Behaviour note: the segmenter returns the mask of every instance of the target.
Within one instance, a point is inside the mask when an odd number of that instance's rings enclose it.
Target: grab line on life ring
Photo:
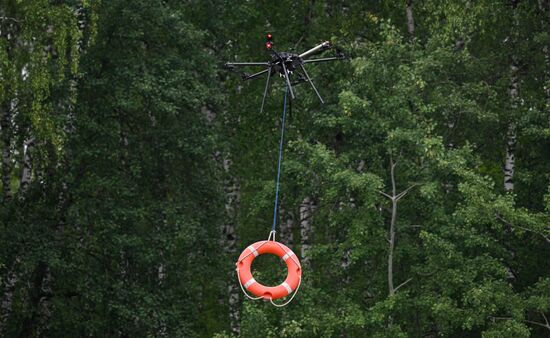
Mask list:
[[[269,299],[274,306],[281,307],[286,305],[292,301],[298,290],[301,284],[301,266],[296,256],[292,250],[275,240],[275,231],[271,231],[267,241],[261,241],[254,243],[246,248],[241,254],[236,264],[236,269],[240,286],[245,296],[253,300],[262,299]],[[257,282],[253,277],[251,273],[251,265],[254,259],[258,256],[267,253],[273,254],[278,256],[286,263],[288,271],[287,277],[284,282],[274,287],[267,287]],[[282,304],[275,304],[273,300],[285,297],[294,292],[289,300]],[[253,294],[255,297],[250,296],[246,290]]]

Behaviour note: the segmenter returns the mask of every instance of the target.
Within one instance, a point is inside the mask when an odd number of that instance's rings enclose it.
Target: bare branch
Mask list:
[[[399,161],[399,160],[394,161],[393,158],[393,156],[390,151],[390,169],[393,168],[395,168]],[[398,158],[401,157],[402,153],[402,150],[400,150],[400,152],[398,156]]]
[[[542,316],[543,317],[545,321],[547,326],[550,327],[550,323],[549,323],[547,318],[543,311],[539,311]]]
[[[393,197],[381,191],[378,191],[379,193],[388,198],[391,200],[393,200]]]
[[[396,191],[395,174],[395,167],[397,164],[397,162],[393,162],[393,160],[390,156],[390,161],[391,165],[390,172],[392,187],[392,194],[394,197],[394,199],[396,195]]]
[[[550,237],[542,233],[520,226],[514,226],[512,227],[516,227],[526,231],[529,232],[536,234],[544,238],[546,242],[550,244]]]
[[[404,282],[397,286],[394,290],[394,292],[397,292],[398,289],[405,285],[413,279],[411,278],[408,279]]]
[[[548,324],[549,323],[545,324],[539,322],[527,320],[524,320],[525,322],[536,325],[543,327],[549,330],[550,330],[550,325]]]
[[[396,201],[398,201],[408,193],[408,191],[409,191],[413,188],[419,184],[416,183],[412,185],[400,193],[396,196]]]
[[[513,224],[500,216],[501,215],[496,214],[496,218],[502,222],[506,225],[510,227],[522,229],[522,230],[536,234],[544,238],[546,242],[550,244],[550,238],[549,236],[535,230],[516,225]]]
[[[0,17],[0,20],[10,20],[15,22],[20,23],[20,21],[12,17]]]
[[[550,330],[550,326],[547,320],[546,324],[534,321],[528,320],[523,320],[524,322],[539,326],[543,327],[549,330]],[[489,316],[489,319],[494,320],[492,321],[499,320],[512,320],[515,318],[509,317],[497,317]]]

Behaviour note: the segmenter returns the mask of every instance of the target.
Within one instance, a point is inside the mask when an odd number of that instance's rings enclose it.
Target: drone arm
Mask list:
[[[331,57],[314,59],[304,60],[303,62],[304,64],[308,63],[325,62],[339,60],[343,60],[346,58],[342,56],[338,56],[336,57]]]
[[[236,67],[240,67],[257,66],[267,66],[270,64],[267,62],[228,62],[224,64],[225,68],[232,69]]]
[[[326,41],[322,43],[303,53],[299,55],[300,58],[304,58],[309,56],[315,53],[325,51],[323,50],[329,49],[332,47],[329,41]]]
[[[257,77],[263,75],[263,74],[268,72],[271,68],[268,68],[264,70],[250,75],[243,75],[243,80],[249,80]]]

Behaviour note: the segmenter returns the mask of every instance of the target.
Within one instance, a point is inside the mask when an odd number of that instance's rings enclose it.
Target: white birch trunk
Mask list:
[[[19,193],[21,199],[24,199],[25,194],[30,184],[33,177],[33,167],[32,154],[34,147],[34,137],[30,136],[24,141],[23,148],[23,159],[21,176]]]
[[[511,114],[506,136],[505,156],[503,172],[504,176],[503,183],[505,192],[512,192],[514,189],[515,157],[515,151],[517,140],[516,118],[515,114],[517,110],[519,101],[519,80],[518,76],[519,66],[519,62],[516,55],[514,55],[512,51],[509,69],[510,75],[509,97]],[[516,8],[518,4],[518,0],[510,0],[514,10],[513,15],[513,21],[511,28],[510,36],[507,38],[511,41],[512,49],[519,38],[517,32],[519,23],[518,22],[518,14]]]
[[[393,256],[395,247],[396,235],[397,206],[396,192],[395,175],[395,168],[396,164],[392,160],[391,167],[392,198],[391,199],[392,204],[390,224],[388,244],[388,268],[387,274],[389,295],[390,297],[394,295],[395,291],[393,280],[393,262],[394,264]]]
[[[4,102],[0,102],[0,108],[1,112],[0,121],[0,125],[2,136],[2,174],[3,200],[11,199],[11,178],[12,166],[11,155],[12,133],[12,108],[13,104],[10,97],[4,97]],[[7,40],[6,50],[9,64],[13,62],[13,53],[15,38],[14,33],[15,29],[14,24],[15,23],[8,19],[0,22],[0,38]],[[13,94],[9,81],[5,84],[4,93],[9,96]],[[8,17],[8,13],[5,13],[4,9],[0,7],[0,13],[4,17]]]
[[[20,259],[21,258],[17,257],[7,273],[5,278],[2,278],[2,286],[3,292],[2,299],[0,303],[0,336],[2,336],[8,319],[11,314],[12,307],[13,301],[13,297],[18,280],[16,271],[20,263]]]
[[[311,245],[310,239],[312,232],[312,227],[313,213],[315,209],[315,204],[312,198],[308,197],[304,198],[300,206],[299,213],[300,211],[300,222],[301,248],[302,266],[309,267],[310,259],[309,252]]]
[[[347,284],[350,282],[350,277],[348,272],[351,262],[351,249],[348,248],[344,250],[344,251],[341,262],[341,266],[343,273],[342,283]]]
[[[349,275],[348,270],[351,264],[351,250],[352,249],[348,248],[344,250],[341,261],[341,267],[343,272],[343,276],[342,281],[345,284],[349,283],[350,279]],[[356,169],[358,173],[362,174],[366,164],[365,160],[360,160]],[[350,195],[348,203],[349,208],[354,209],[357,207],[355,199]]]
[[[15,101],[6,96],[0,106],[1,113],[0,120],[0,125],[2,136],[2,171],[3,201],[9,200],[12,196],[11,185],[12,163],[12,140],[13,130],[12,126],[13,110],[15,107]],[[1,277],[0,281],[3,291],[0,303],[0,337],[5,330],[5,327],[12,311],[14,293],[19,280],[17,271],[21,260],[19,256],[17,256],[8,268],[6,275]],[[14,22],[9,19],[0,23],[0,38],[7,39],[7,50],[8,62],[13,62],[13,52],[15,40],[15,31]],[[8,96],[14,94],[8,82],[3,90]],[[10,15],[4,12],[4,8],[0,8],[0,12],[4,18]]]
[[[280,211],[281,217],[281,222],[279,225],[279,241],[280,241],[291,249],[293,249],[294,239],[293,233],[294,223],[294,213],[285,209],[285,208],[281,207]]]
[[[504,169],[504,190],[507,192],[512,192],[514,189],[514,184],[513,180],[515,169],[515,148],[517,140],[517,135],[515,123],[513,122],[509,124],[507,133],[506,150]]]
[[[546,43],[542,49],[544,57],[545,62],[544,73],[544,80],[543,89],[546,96],[546,104],[545,108],[546,110],[550,109],[550,52],[549,47]],[[542,13],[541,18],[541,27],[544,32],[547,28],[547,23],[545,19],[544,19],[548,12],[550,8],[550,0],[538,0],[539,8]]]
[[[223,161],[223,167],[226,178],[224,182],[225,198],[225,222],[223,226],[223,245],[228,256],[233,258],[236,254],[236,244],[237,240],[236,231],[236,223],[238,210],[240,203],[240,185],[237,179],[230,173],[231,164],[231,159],[225,158]],[[230,327],[233,334],[240,335],[240,291],[235,278],[235,274],[232,268],[230,275],[229,282],[227,287],[228,293]]]
[[[83,1],[79,1],[74,11],[74,16],[77,23],[78,30],[79,36],[76,42],[77,55],[72,55],[72,58],[76,58],[80,59],[81,55],[85,52],[84,43],[84,35],[87,28],[88,22],[87,17],[84,6]],[[67,109],[67,114],[68,120],[65,128],[69,133],[74,132],[74,110],[77,97],[77,93],[79,76],[78,74],[73,74],[69,82],[69,101]]]
[[[12,168],[11,163],[11,108],[9,103],[2,104],[2,114],[0,118],[0,126],[2,134],[2,178],[3,196],[3,200],[8,200],[11,196],[11,172]]]
[[[513,181],[515,169],[515,151],[517,140],[517,134],[516,125],[514,120],[514,116],[511,116],[512,122],[509,123],[506,138],[506,150],[504,168],[504,190],[511,193],[514,189],[514,181]],[[517,61],[514,56],[510,65],[511,81],[509,91],[509,96],[512,112],[516,111],[518,107],[519,95],[518,65]]]
[[[414,26],[413,7],[413,0],[407,0],[406,4],[406,8],[407,24],[408,33],[412,36],[414,35],[415,25]]]
[[[397,164],[390,156],[390,175],[392,190],[390,195],[379,190],[379,193],[389,199],[392,203],[390,224],[389,226],[388,235],[386,239],[388,243],[388,259],[387,274],[388,294],[391,298],[397,291],[397,290],[409,282],[411,278],[408,279],[396,287],[394,285],[394,280],[395,276],[394,269],[394,253],[396,244],[397,226],[397,209],[398,203],[416,184],[411,185],[406,189],[399,193],[397,193],[396,185],[395,168]],[[390,326],[391,324],[391,316],[390,319]]]

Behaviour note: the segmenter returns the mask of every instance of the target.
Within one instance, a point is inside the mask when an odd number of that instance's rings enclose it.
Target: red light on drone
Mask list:
[[[267,42],[266,45],[266,47],[268,50],[272,49],[273,44],[271,42]]]
[[[271,33],[268,33],[266,37],[268,41],[271,41],[273,37]]]

